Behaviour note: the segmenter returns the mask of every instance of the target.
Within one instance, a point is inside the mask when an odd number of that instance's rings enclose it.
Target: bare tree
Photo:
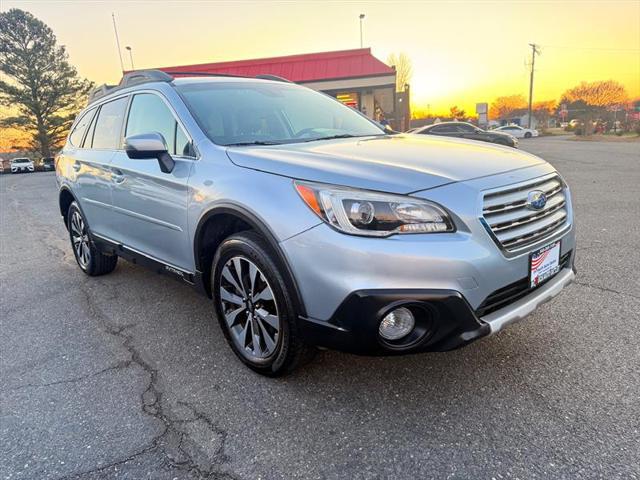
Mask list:
[[[515,110],[527,107],[527,102],[522,94],[517,95],[501,96],[496,98],[491,104],[489,114],[492,119],[503,119],[508,117]]]
[[[624,86],[616,81],[608,80],[609,81],[583,82],[577,86],[566,91],[562,97],[563,101],[571,103],[578,101],[582,101],[592,107],[604,107],[620,103],[624,103],[628,101],[628,95]]]
[[[450,116],[451,116],[453,120],[464,120],[466,114],[465,110],[458,108],[458,106],[452,106],[450,109]]]
[[[404,53],[393,53],[389,55],[387,62],[389,65],[395,67],[396,73],[396,91],[403,92],[406,85],[410,84],[413,73],[412,60]]]

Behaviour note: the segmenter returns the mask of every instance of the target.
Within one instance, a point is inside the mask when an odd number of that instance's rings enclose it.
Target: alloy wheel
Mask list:
[[[91,256],[88,232],[87,234],[86,226],[81,214],[77,211],[74,211],[72,215],[70,225],[73,248],[78,262],[83,270],[87,269],[91,260]]]
[[[266,359],[276,352],[280,335],[281,326],[273,291],[262,271],[250,260],[241,256],[235,256],[227,261],[221,271],[219,290],[219,296],[225,321],[234,342],[244,356],[253,361]]]

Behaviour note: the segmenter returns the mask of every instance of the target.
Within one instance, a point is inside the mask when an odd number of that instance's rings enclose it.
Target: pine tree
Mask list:
[[[0,80],[0,104],[8,107],[13,116],[6,116],[0,120],[0,126],[4,128],[17,128],[29,133],[31,150],[40,152],[43,157],[52,156],[52,152],[61,145],[92,84],[88,81],[79,77],[76,70],[69,62],[65,47],[58,45],[53,31],[44,23],[28,12],[18,9],[0,13],[0,71],[9,78]]]

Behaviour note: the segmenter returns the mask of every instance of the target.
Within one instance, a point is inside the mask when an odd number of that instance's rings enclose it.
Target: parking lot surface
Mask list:
[[[520,146],[549,160],[571,184],[578,230],[577,282],[522,322],[458,351],[391,358],[367,358],[326,351],[290,376],[276,380],[264,378],[245,368],[228,348],[214,318],[211,302],[178,283],[121,260],[114,274],[98,278],[86,277],[76,266],[57,207],[54,173],[1,175],[0,448],[0,479],[118,478],[186,479],[190,478],[279,479],[305,478],[394,479],[435,478],[463,479],[640,478],[640,221],[640,143],[578,142],[563,137],[522,140]]]

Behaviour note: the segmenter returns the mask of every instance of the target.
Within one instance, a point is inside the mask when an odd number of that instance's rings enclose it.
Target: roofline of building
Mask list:
[[[164,71],[168,73],[179,73],[179,69],[218,68],[229,68],[237,66],[263,65],[268,64],[281,63],[285,61],[295,61],[312,59],[335,58],[349,56],[358,53],[372,55],[370,46],[366,48],[309,53],[284,56],[227,61],[223,62],[214,62],[173,66],[157,67],[156,69]],[[388,66],[391,70],[393,67]]]

